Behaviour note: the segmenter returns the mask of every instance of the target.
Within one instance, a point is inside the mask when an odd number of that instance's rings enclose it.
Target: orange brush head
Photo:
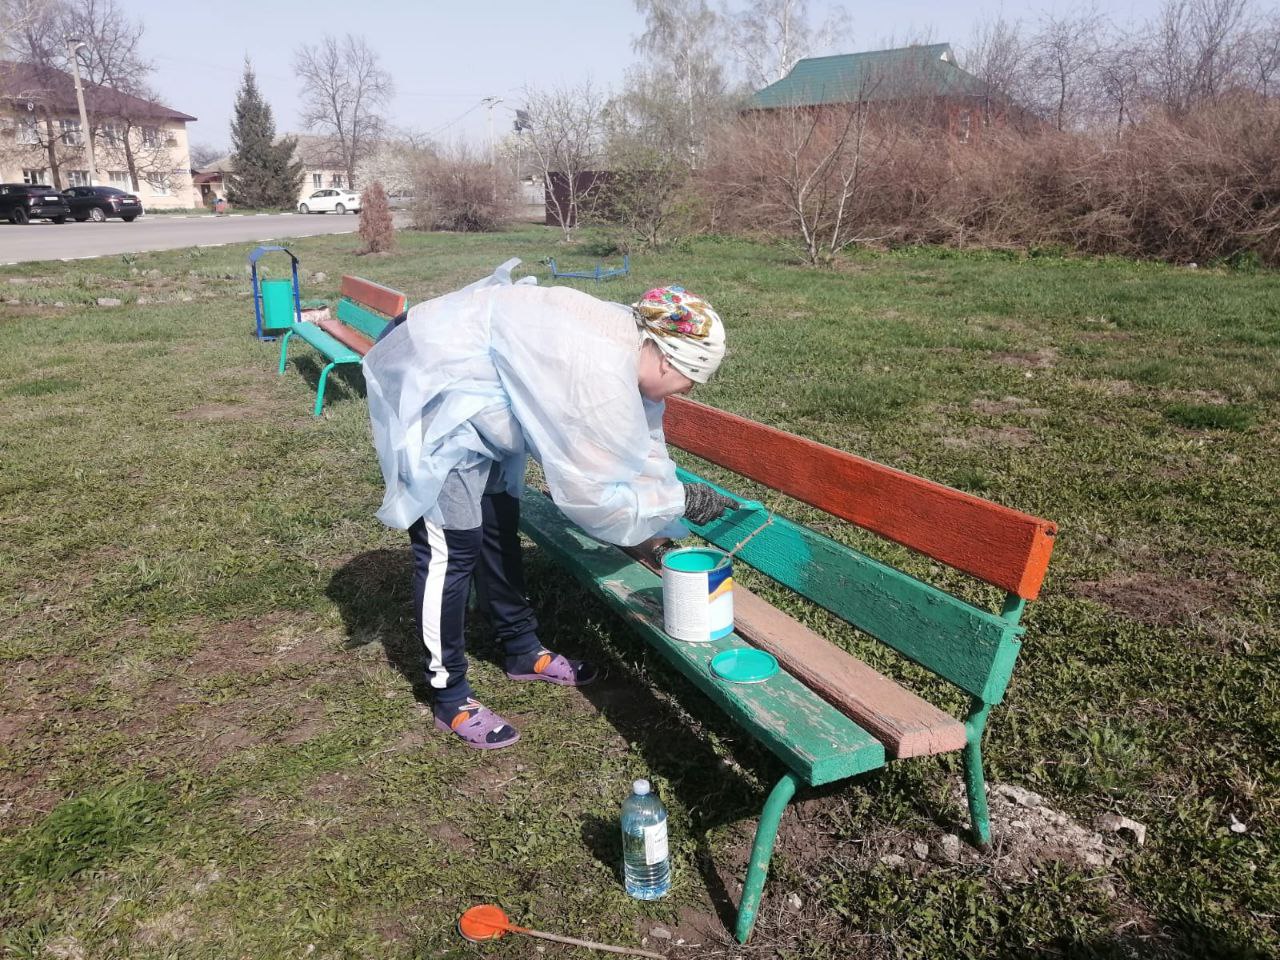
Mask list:
[[[501,908],[493,904],[481,904],[468,909],[459,918],[458,927],[462,936],[470,941],[477,942],[498,939],[511,930],[510,920]]]

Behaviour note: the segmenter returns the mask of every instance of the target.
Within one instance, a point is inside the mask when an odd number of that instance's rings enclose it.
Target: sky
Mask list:
[[[163,103],[199,118],[188,128],[192,143],[229,148],[229,122],[246,54],[253,63],[262,92],[272,106],[279,132],[302,132],[299,123],[299,85],[292,68],[294,49],[328,34],[362,34],[395,80],[396,94],[388,112],[394,125],[430,135],[440,142],[487,143],[490,118],[498,137],[508,131],[525,87],[576,86],[587,80],[604,89],[619,89],[627,67],[638,60],[632,44],[644,27],[632,0],[474,0],[467,2],[431,0],[367,0],[359,4],[329,0],[228,0],[181,9],[168,0],[119,0],[122,9],[145,24],[143,47],[156,66],[153,82]],[[882,47],[888,40],[921,36],[962,47],[976,24],[1001,12],[1031,20],[1056,4],[1032,1],[1005,7],[997,0],[896,0],[892,3],[843,3],[853,22],[847,41],[826,52],[843,53]],[[1142,20],[1154,14],[1160,0],[1121,0],[1107,6],[1113,18]],[[811,19],[821,20],[833,4],[827,0],[810,0]],[[479,102],[486,97],[503,98],[492,110]],[[1073,5],[1059,2],[1059,12]]]

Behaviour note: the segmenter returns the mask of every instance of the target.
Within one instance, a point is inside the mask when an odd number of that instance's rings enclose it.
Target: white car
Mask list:
[[[297,210],[300,214],[333,212],[341,214],[360,211],[360,195],[350,191],[334,188],[316,190],[305,199],[298,203]]]

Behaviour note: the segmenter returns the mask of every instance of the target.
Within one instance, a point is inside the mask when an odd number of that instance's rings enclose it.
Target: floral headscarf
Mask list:
[[[725,336],[722,322],[716,312],[700,297],[678,286],[650,289],[632,308],[636,320],[646,338],[652,340],[679,371],[698,383],[706,383],[716,371],[725,354]]]

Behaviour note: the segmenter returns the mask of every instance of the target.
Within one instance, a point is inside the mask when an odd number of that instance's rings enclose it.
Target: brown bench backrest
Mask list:
[[[1057,524],[684,398],[668,398],[664,427],[667,441],[691,453],[1028,600],[1037,598],[1057,533]]]

